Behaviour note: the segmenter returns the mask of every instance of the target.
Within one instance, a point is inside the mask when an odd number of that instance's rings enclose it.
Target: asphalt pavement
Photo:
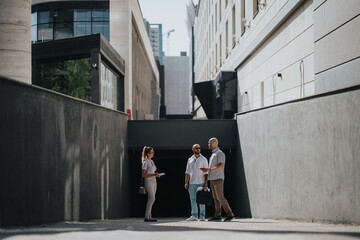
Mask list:
[[[242,239],[247,240],[270,239],[279,240],[320,239],[327,240],[360,239],[360,225],[330,224],[283,220],[257,219],[236,219],[230,222],[187,222],[181,218],[164,218],[155,223],[149,223],[137,218],[127,218],[127,219],[81,222],[69,222],[22,228],[14,228],[0,229],[0,239],[13,240],[46,240],[50,239],[61,240],[114,240],[123,239],[140,240],[149,239],[202,240],[213,240]]]

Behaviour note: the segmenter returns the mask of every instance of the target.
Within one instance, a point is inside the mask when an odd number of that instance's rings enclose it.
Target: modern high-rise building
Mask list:
[[[103,106],[127,112],[132,119],[144,120],[146,115],[152,115],[155,120],[159,115],[160,94],[159,89],[159,75],[154,56],[151,43],[146,30],[138,1],[134,0],[119,1],[115,0],[66,1],[42,0],[32,0],[31,27],[32,55],[32,83],[44,87],[99,104]]]
[[[156,24],[150,23],[144,19],[145,24],[147,27],[148,34],[150,39],[150,41],[153,51],[155,57],[159,59],[160,65],[163,65],[163,58],[164,54],[163,49],[163,41],[162,24]]]
[[[189,81],[190,63],[190,59],[185,53],[180,56],[164,56],[164,73],[165,91],[165,95],[166,115],[174,115],[189,114],[189,103],[190,86]]]
[[[204,82],[213,81],[211,88],[217,90],[216,101],[221,98],[224,72],[234,72],[237,79],[236,108],[234,112],[243,112],[313,95],[359,84],[359,61],[360,51],[359,46],[360,32],[358,26],[360,7],[360,1],[352,0],[346,2],[333,0],[293,0],[289,1],[273,0],[200,0],[195,9],[196,15],[189,27],[193,27],[194,35],[194,59],[195,84]],[[204,118],[203,107],[208,103],[200,101],[202,105],[194,115],[198,118]]]

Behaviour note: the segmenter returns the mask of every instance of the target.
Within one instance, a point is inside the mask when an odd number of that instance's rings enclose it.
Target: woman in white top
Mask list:
[[[147,147],[146,145],[143,149],[141,163],[142,161],[142,176],[145,180],[145,186],[148,196],[144,221],[147,222],[156,222],[157,220],[153,218],[152,217],[151,213],[153,204],[154,204],[155,200],[155,195],[157,188],[157,186],[156,177],[160,177],[159,173],[156,173],[156,169],[157,169],[152,159],[154,155],[154,151],[152,147]]]

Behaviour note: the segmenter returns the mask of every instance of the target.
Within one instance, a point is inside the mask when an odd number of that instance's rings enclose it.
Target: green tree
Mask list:
[[[41,65],[41,86],[48,89],[55,91],[78,98],[89,101],[91,101],[91,69],[90,58],[83,58],[81,59],[74,59],[62,61],[45,63]]]

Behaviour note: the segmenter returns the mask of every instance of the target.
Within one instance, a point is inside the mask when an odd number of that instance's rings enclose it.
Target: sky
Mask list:
[[[189,4],[190,0],[138,0],[140,5],[143,16],[149,23],[162,24],[163,34],[163,50],[166,56],[180,56],[180,51],[185,51],[189,54],[189,37],[186,24],[187,12],[186,4]],[[169,41],[169,54],[168,52],[167,37],[166,33],[172,29],[176,30],[170,34]]]

